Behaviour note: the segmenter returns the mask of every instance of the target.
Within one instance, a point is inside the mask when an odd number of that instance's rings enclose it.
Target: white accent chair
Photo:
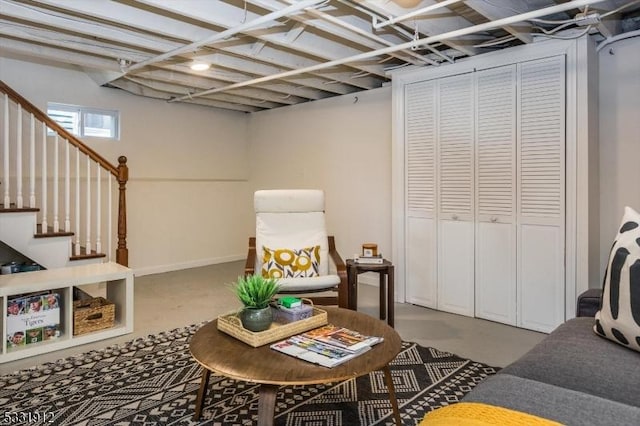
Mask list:
[[[279,282],[283,288],[281,293],[290,294],[304,294],[330,291],[337,292],[337,296],[309,297],[317,305],[337,305],[346,309],[351,305],[345,264],[335,247],[334,236],[327,236],[324,207],[324,192],[320,190],[261,190],[254,193],[254,208],[256,215],[256,236],[249,238],[249,248],[244,275],[261,274],[264,260],[263,247],[274,249],[297,249],[320,246],[320,256],[317,277],[290,277],[280,278]]]

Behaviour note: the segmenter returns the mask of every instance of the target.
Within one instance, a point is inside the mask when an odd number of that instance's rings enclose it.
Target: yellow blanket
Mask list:
[[[558,426],[560,423],[522,412],[480,403],[462,402],[437,409],[427,414],[419,425],[422,426],[442,426],[446,425],[477,426],[497,425],[504,426]]]

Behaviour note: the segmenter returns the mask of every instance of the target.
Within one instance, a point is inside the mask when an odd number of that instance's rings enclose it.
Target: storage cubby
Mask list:
[[[0,327],[2,331],[2,351],[0,355],[0,363],[6,362],[126,334],[133,332],[133,270],[115,263],[102,263],[16,274],[0,275],[0,299],[3,312],[0,318]],[[10,348],[8,341],[7,318],[8,300],[20,295],[50,291],[59,294],[60,315],[59,328],[60,334],[57,338]],[[115,323],[110,328],[75,336],[73,334],[73,305],[74,296],[79,294],[104,297],[115,305]],[[95,294],[97,288],[101,294]]]

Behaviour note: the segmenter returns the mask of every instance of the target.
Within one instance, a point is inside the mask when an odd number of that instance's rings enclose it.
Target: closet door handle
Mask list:
[[[452,215],[452,219],[457,221],[459,219],[458,215],[454,214]]]
[[[497,217],[493,217],[490,219],[492,223],[496,223],[498,220],[498,218]]]

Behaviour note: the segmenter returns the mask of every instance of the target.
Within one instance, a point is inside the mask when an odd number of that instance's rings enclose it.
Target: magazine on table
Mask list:
[[[306,332],[302,336],[309,338],[344,349],[351,352],[358,352],[369,349],[372,346],[382,341],[382,337],[364,335],[358,332],[344,327],[341,327],[331,324],[326,325]]]
[[[299,336],[293,336],[283,341],[271,345],[271,348],[278,351],[318,365],[331,368],[341,364],[360,355],[365,352],[354,353],[310,339]]]
[[[301,334],[292,336],[282,341],[272,344],[270,347],[275,350],[304,360],[313,363],[330,368],[339,365],[360,355],[370,350],[373,345],[382,341],[382,337],[375,337],[365,336],[352,330],[347,329],[331,325],[327,325],[311,331]],[[319,340],[314,336],[324,337],[331,332],[336,333],[338,337],[334,337],[330,340],[340,343],[344,347]],[[350,340],[347,340],[344,335],[348,336]],[[354,340],[358,340],[356,344],[354,346]]]

